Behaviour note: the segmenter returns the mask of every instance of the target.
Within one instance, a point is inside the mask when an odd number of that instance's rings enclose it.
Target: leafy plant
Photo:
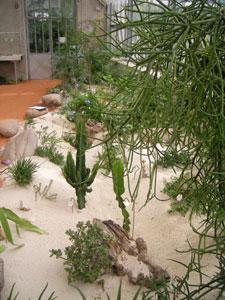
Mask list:
[[[13,165],[8,168],[8,171],[11,177],[16,181],[18,185],[23,186],[28,185],[32,180],[33,174],[37,171],[38,165],[32,162],[32,161],[29,157],[29,159],[24,158],[16,161]]]
[[[174,149],[168,149],[168,150],[164,152],[160,159],[157,161],[158,165],[159,165],[165,168],[182,165],[186,166],[191,164],[191,160],[189,156],[189,151],[184,151],[186,150],[180,151],[182,150],[178,151]]]
[[[76,138],[75,133],[65,133],[63,137],[64,140],[72,146],[75,147]]]
[[[13,238],[8,221],[8,220],[13,222],[16,224],[17,232],[18,234],[19,232],[19,228],[21,228],[25,230],[32,231],[41,234],[45,232],[39,228],[31,223],[25,219],[21,218],[12,211],[9,209],[2,207],[0,209],[0,221],[5,239],[12,244],[14,244]]]
[[[63,254],[61,249],[55,250],[51,250],[51,256],[55,256],[57,258],[62,258],[64,261],[65,269],[68,273],[68,282],[72,283],[79,280],[86,282],[93,282],[101,276],[105,272],[111,267],[111,261],[109,257],[108,248],[108,243],[112,239],[101,230],[96,224],[91,224],[89,220],[87,223],[79,222],[77,225],[77,231],[71,230],[67,230],[66,233],[69,237],[71,244],[70,246],[66,247],[64,251],[65,257],[62,257]]]
[[[87,135],[84,120],[80,118],[77,122],[77,127],[76,141],[75,145],[77,150],[76,157],[76,165],[73,158],[71,152],[68,152],[66,162],[63,168],[63,173],[68,183],[75,188],[76,192],[78,205],[79,209],[85,208],[86,201],[85,197],[87,192],[91,192],[91,189],[89,188],[93,182],[97,174],[98,169],[100,164],[96,163],[93,168],[92,171],[88,168],[86,168],[86,160],[85,155],[87,148]]]
[[[46,157],[52,162],[55,164],[60,166],[63,165],[64,161],[64,157],[63,154],[58,151],[55,147],[43,146],[38,146],[35,151],[35,155],[42,157]]]
[[[4,76],[0,76],[0,85],[9,84],[10,83]]]
[[[27,117],[27,115],[24,123],[24,127],[27,128],[29,126],[34,126],[35,124],[35,122],[33,118],[31,117]]]
[[[18,299],[19,293],[18,291],[15,296],[14,293],[15,283],[14,283],[10,291],[10,293],[8,297],[7,296],[7,300],[14,300]],[[43,299],[43,297],[48,287],[48,283],[47,283],[44,288],[41,292],[42,293],[38,296],[37,300],[39,300]],[[52,292],[48,298],[46,299],[49,300],[54,300],[58,297],[54,296],[55,292]],[[30,297],[29,300],[31,300]]]
[[[122,212],[124,219],[123,224],[123,228],[128,231],[130,230],[130,223],[129,214],[126,209],[122,195],[123,195],[125,191],[124,184],[124,171],[123,162],[120,160],[115,160],[113,163],[112,170],[113,184],[113,188],[114,192],[116,195],[116,199]]]
[[[63,85],[62,84],[58,84],[58,85],[49,89],[48,89],[47,93],[49,94],[54,93],[60,93],[63,88]]]
[[[215,188],[209,183],[208,184],[204,183],[200,186],[196,186],[195,182],[192,177],[191,179],[190,172],[179,177],[174,177],[171,181],[167,181],[162,191],[169,196],[172,201],[171,206],[169,213],[173,213],[177,212],[184,216],[189,212],[200,214],[207,212],[207,207],[204,206],[205,199],[212,205],[215,200],[216,194]]]
[[[76,121],[77,116],[82,115],[86,120],[89,119],[101,122],[102,105],[95,95],[92,93],[86,93],[84,94],[80,94],[73,96],[72,97],[70,101],[61,109],[62,113],[64,113],[69,121],[74,122]]]
[[[47,131],[47,127],[43,127],[40,131],[37,132],[39,136],[41,144],[41,145],[37,147],[35,151],[35,155],[42,157],[47,157],[49,160],[57,165],[63,165],[64,159],[64,158],[63,154],[58,151],[57,148],[57,144],[61,142],[61,138],[58,138],[55,131],[49,132]]]
[[[44,146],[48,146],[50,148],[54,148],[58,145],[57,144],[61,142],[61,138],[58,138],[57,135],[56,131],[54,131],[48,132],[48,127],[43,127],[43,125],[39,131],[37,131],[38,136],[40,140],[41,145]]]
[[[88,38],[84,33],[80,32],[75,32],[73,30],[67,33],[67,38],[66,43],[62,44],[59,49],[55,51],[53,60],[54,68],[54,73],[56,77],[63,79],[63,83],[72,82],[86,82],[89,74],[88,69],[86,53],[88,45]]]

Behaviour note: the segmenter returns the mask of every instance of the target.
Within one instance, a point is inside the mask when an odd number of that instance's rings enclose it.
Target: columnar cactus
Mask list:
[[[114,192],[116,196],[116,200],[117,200],[122,213],[124,219],[123,222],[123,228],[127,231],[129,232],[130,228],[130,221],[129,214],[124,203],[124,199],[122,197],[125,191],[124,182],[124,168],[122,160],[116,159],[113,163],[112,169],[113,187]]]
[[[98,170],[98,163],[94,165],[94,166],[91,172],[89,168],[86,168],[86,160],[85,155],[87,147],[87,136],[84,119],[80,119],[77,123],[77,132],[75,144],[77,150],[76,157],[76,165],[73,158],[71,152],[68,152],[66,162],[63,171],[65,177],[68,183],[75,188],[76,192],[77,200],[79,209],[85,208],[86,201],[85,197],[87,192],[91,192],[90,187],[94,180]]]

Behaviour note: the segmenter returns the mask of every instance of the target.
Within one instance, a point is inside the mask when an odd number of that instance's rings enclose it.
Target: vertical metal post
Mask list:
[[[48,20],[49,24],[49,40],[50,44],[49,45],[50,49],[51,63],[51,77],[53,77],[53,40],[52,33],[53,35],[52,28],[52,17],[51,4],[51,0],[49,0],[49,16]]]
[[[127,44],[132,44],[132,29],[127,29],[127,36],[128,34]],[[129,10],[133,10],[133,0],[128,0],[128,4]],[[128,15],[130,20],[132,21],[134,16],[133,15],[133,11],[129,11],[129,14]]]
[[[78,4],[77,0],[74,0],[74,28],[76,32],[78,29]]]

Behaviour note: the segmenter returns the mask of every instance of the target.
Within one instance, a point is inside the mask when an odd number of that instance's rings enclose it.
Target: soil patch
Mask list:
[[[53,88],[61,82],[60,80],[31,80],[25,81],[17,84],[7,85],[0,85],[0,120],[9,119],[16,119],[20,121],[24,120],[26,111],[29,106],[38,105],[40,104],[40,100],[42,96],[46,93],[48,89]],[[0,146],[6,143],[7,138],[0,137]]]

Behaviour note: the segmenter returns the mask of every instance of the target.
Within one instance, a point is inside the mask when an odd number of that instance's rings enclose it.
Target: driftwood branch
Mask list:
[[[134,284],[139,284],[144,286],[149,287],[150,283],[150,279],[159,280],[166,280],[170,278],[170,277],[166,270],[152,262],[148,255],[147,245],[143,238],[139,237],[135,240],[125,231],[122,227],[111,220],[102,221],[94,218],[94,223],[98,225],[102,230],[112,238],[112,240],[109,244],[109,254],[113,262],[113,269],[115,273],[119,276],[123,276],[127,275],[130,282]]]

